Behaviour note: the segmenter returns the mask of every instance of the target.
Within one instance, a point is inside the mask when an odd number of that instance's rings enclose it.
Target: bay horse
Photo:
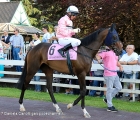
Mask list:
[[[89,73],[91,69],[92,61],[94,57],[98,51],[101,45],[104,43],[111,48],[118,51],[119,53],[122,51],[122,47],[114,24],[113,25],[112,23],[111,28],[106,28],[102,30],[100,29],[98,30],[86,37],[81,40],[81,44],[78,48],[77,53],[77,60],[72,60],[72,68],[74,73],[78,78],[80,90],[80,94],[78,98],[72,103],[68,104],[67,107],[69,109],[75,105],[81,100],[81,107],[86,118],[90,118],[91,117],[89,113],[87,111],[85,107],[86,84],[85,78],[87,74],[88,73]],[[59,107],[53,94],[52,84],[53,78],[53,71],[55,70],[61,73],[71,74],[70,73],[67,64],[67,60],[47,60],[47,53],[49,48],[51,44],[49,43],[41,43],[39,44],[29,51],[25,59],[25,62],[23,70],[19,80],[17,84],[17,88],[22,90],[21,93],[19,101],[20,107],[20,111],[25,111],[25,109],[23,103],[23,99],[25,91],[31,80],[35,74],[38,70],[40,68],[45,75],[47,84],[46,86],[48,90],[50,96],[53,103],[53,105],[56,109],[56,112],[62,113],[62,111],[60,107]]]

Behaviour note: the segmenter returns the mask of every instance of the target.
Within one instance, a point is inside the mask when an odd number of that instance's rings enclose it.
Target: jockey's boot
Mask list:
[[[65,55],[65,51],[69,50],[71,47],[72,49],[72,47],[71,43],[69,44],[58,50],[58,51],[62,57],[67,57]]]

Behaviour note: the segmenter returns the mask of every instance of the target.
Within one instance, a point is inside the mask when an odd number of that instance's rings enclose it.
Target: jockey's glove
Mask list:
[[[75,33],[79,33],[81,31],[80,28],[75,28],[77,29],[73,29],[74,34]]]

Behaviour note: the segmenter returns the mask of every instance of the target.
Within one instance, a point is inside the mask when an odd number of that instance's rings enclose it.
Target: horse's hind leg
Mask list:
[[[20,107],[20,111],[26,111],[23,104],[23,99],[25,91],[27,88],[29,84],[30,83],[25,81],[29,81],[31,80],[33,75],[32,76],[28,76],[28,74],[25,79],[24,85],[23,83],[22,89],[19,100]]]
[[[24,86],[24,83],[22,89],[21,94],[19,100],[20,107],[20,111],[26,111],[23,105],[23,101],[24,93],[26,89]]]
[[[62,111],[58,105],[54,96],[53,91],[52,83],[53,81],[53,71],[50,67],[46,65],[43,65],[42,64],[41,69],[43,72],[44,74],[45,72],[47,83],[47,88],[50,96],[53,103],[53,105],[56,109],[56,112],[62,113]]]

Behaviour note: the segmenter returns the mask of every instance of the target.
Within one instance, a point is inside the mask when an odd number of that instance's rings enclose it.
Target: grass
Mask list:
[[[140,103],[140,102],[129,102],[125,100],[117,99],[113,99],[113,102],[115,107],[120,110],[132,112],[136,112],[140,113],[140,107],[139,109]],[[51,100],[49,94],[45,92],[37,92],[30,90],[26,90],[25,94],[24,99],[37,100],[43,101],[47,101],[51,102]],[[100,108],[105,108],[107,107],[105,103],[101,100],[104,98],[98,97],[94,97],[86,96],[85,99],[86,99],[85,102],[86,106],[90,106]],[[16,98],[19,98],[21,91],[17,89],[13,88],[0,87],[0,96]],[[58,103],[64,103],[66,104],[71,103],[79,96],[77,95],[67,95],[63,93],[56,93],[54,94],[56,99]],[[80,101],[79,104],[80,106]]]

